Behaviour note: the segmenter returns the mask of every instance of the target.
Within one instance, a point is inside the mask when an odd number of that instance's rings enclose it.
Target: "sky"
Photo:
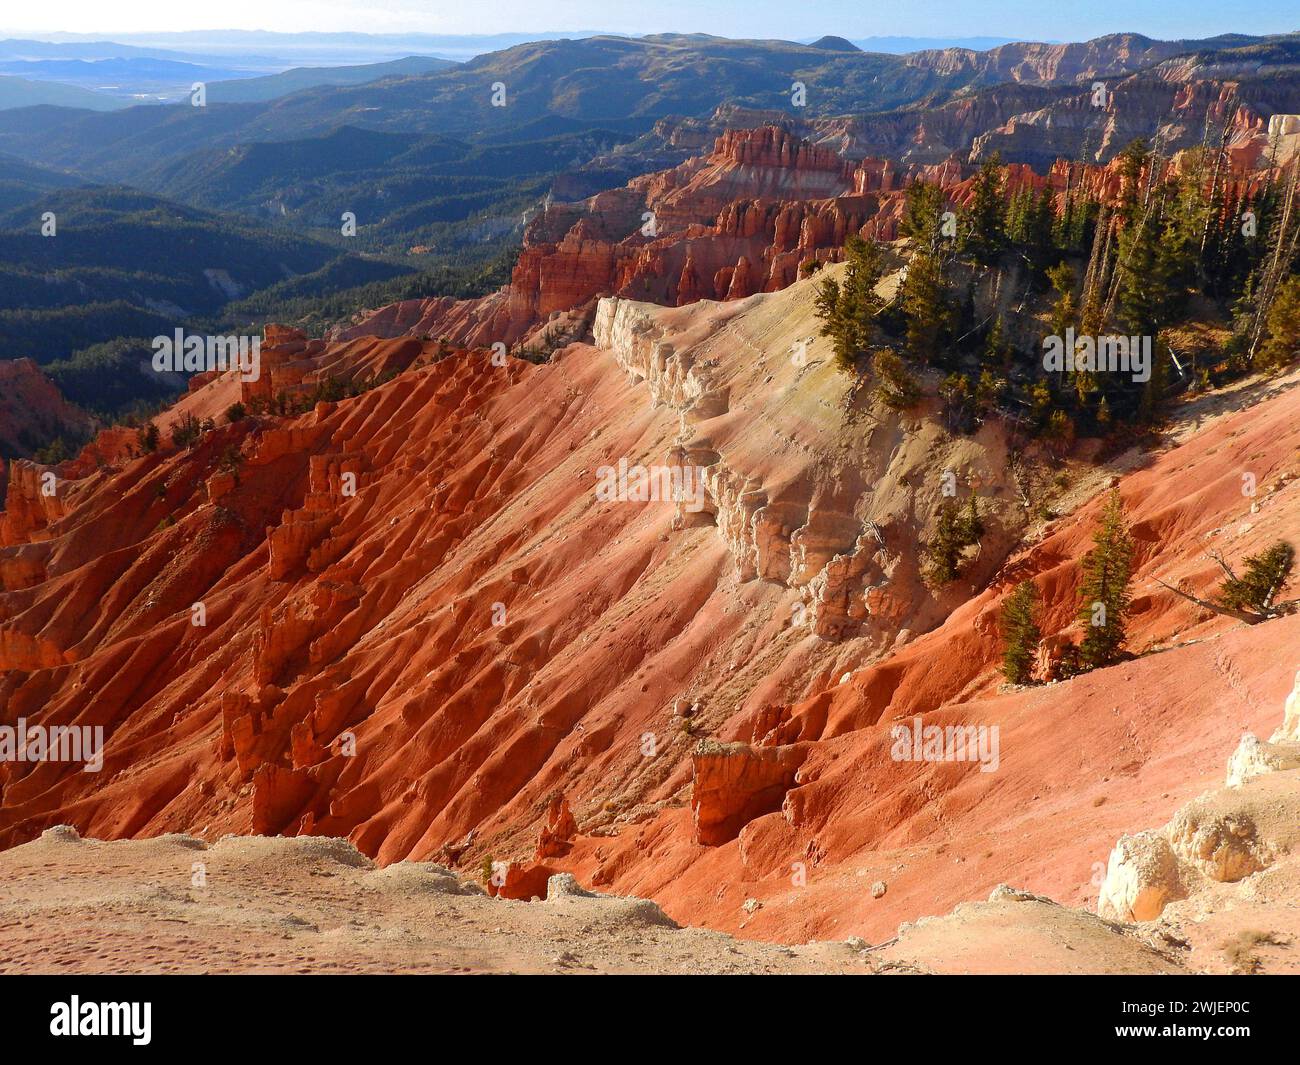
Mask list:
[[[626,33],[705,32],[722,36],[807,39],[827,33],[857,39],[872,36],[958,37],[997,36],[1021,39],[1078,40],[1118,31],[1133,31],[1160,38],[1203,37],[1225,32],[1261,33],[1300,30],[1300,0],[1125,0],[1121,4],[1079,0],[902,0],[893,3],[868,0],[579,0],[311,0],[222,0],[188,4],[171,0],[48,0],[35,5],[6,0],[0,6],[0,32],[125,33],[147,31],[254,29],[285,31],[423,32],[449,34],[595,30]]]

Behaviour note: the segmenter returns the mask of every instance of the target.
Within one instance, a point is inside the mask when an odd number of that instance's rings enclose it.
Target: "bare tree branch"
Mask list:
[[[1238,580],[1235,573],[1222,557],[1220,553],[1214,550],[1207,551],[1207,556],[1218,564],[1228,578],[1234,582]]]
[[[1158,578],[1154,578],[1158,584],[1179,596],[1201,607],[1222,615],[1231,617],[1252,625],[1268,620],[1270,616],[1253,614],[1197,597],[1171,585]]]

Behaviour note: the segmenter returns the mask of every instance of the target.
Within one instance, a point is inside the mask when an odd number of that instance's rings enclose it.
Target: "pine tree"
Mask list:
[[[1027,222],[1027,242],[1030,246],[1034,261],[1041,266],[1045,258],[1052,249],[1056,219],[1056,197],[1050,187],[1045,186],[1031,209]]]
[[[1049,335],[1057,337],[1063,344],[1068,328],[1077,327],[1079,310],[1074,290],[1077,279],[1075,271],[1068,263],[1062,262],[1047,271],[1047,277],[1056,296],[1052,306],[1049,322]],[[1063,368],[1060,372],[1056,383],[1058,387],[1064,387],[1067,371]]]
[[[1169,375],[1169,358],[1168,345],[1158,335],[1152,343],[1150,377],[1143,384],[1138,410],[1139,420],[1144,424],[1153,424],[1158,418],[1168,385]]]
[[[1113,423],[1113,419],[1107,398],[1103,396],[1100,401],[1096,414],[1096,419],[1099,426],[1105,431],[1109,431]]]
[[[893,410],[904,410],[916,404],[920,398],[920,387],[916,380],[909,372],[900,357],[890,349],[881,349],[873,356],[872,369],[878,380],[877,395],[886,406]]]
[[[966,375],[958,372],[953,372],[944,378],[938,387],[938,396],[942,400],[945,418],[949,431],[956,433],[964,433],[973,430],[974,403],[970,381]]]
[[[1123,515],[1122,503],[1118,490],[1113,490],[1104,508],[1099,526],[1094,535],[1094,546],[1084,559],[1079,618],[1088,627],[1079,649],[1083,667],[1093,669],[1112,664],[1120,657],[1126,638],[1125,624],[1129,601],[1128,589],[1133,561],[1134,545]]]
[[[939,185],[918,181],[907,187],[904,215],[900,225],[902,235],[912,238],[919,248],[933,252],[937,247],[941,233],[942,217],[946,203],[944,193]]]
[[[983,351],[981,355],[981,364],[984,369],[997,371],[1004,374],[1009,371],[1011,360],[1011,345],[1005,340],[1001,316],[995,315],[986,337]]]
[[[1004,229],[1006,238],[1012,245],[1023,245],[1028,244],[1029,216],[1034,204],[1032,188],[1027,185],[1023,185],[1012,194],[1007,202]]]
[[[814,300],[815,313],[821,322],[820,334],[831,338],[834,356],[841,369],[849,370],[853,367],[857,353],[842,308],[843,297],[840,285],[835,278],[828,276],[823,278],[817,287]]]
[[[160,442],[160,431],[156,423],[150,422],[137,431],[137,439],[144,453],[151,453],[157,450]]]
[[[1052,411],[1047,420],[1043,433],[1051,451],[1058,459],[1068,455],[1077,440],[1077,429],[1073,419],[1063,410],[1057,409]]]
[[[954,580],[961,574],[964,548],[977,544],[984,533],[984,525],[979,513],[977,494],[973,490],[966,508],[960,511],[954,499],[946,499],[940,505],[934,536],[924,549],[927,561],[922,577],[930,587],[939,587]]]
[[[815,311],[822,323],[821,334],[830,337],[838,366],[847,372],[855,371],[859,357],[869,349],[874,326],[873,320],[883,304],[875,289],[883,273],[883,255],[879,245],[854,235],[845,242],[846,266],[841,283],[828,276],[819,284],[815,298]]]
[[[1144,197],[1143,178],[1148,166],[1152,161],[1152,154],[1148,142],[1142,137],[1131,142],[1120,152],[1118,167],[1121,180],[1121,185],[1117,212],[1126,226],[1130,226],[1138,218]]]
[[[1014,684],[1025,684],[1030,682],[1034,663],[1041,635],[1036,619],[1038,600],[1037,590],[1032,582],[1027,581],[1018,584],[1004,602],[1001,617],[1001,634],[1004,644],[1003,673],[1007,681]]]
[[[1075,203],[1076,197],[1073,192],[1067,191],[1063,196],[1063,207],[1055,219],[1052,235],[1052,244],[1058,249],[1066,250],[1074,247],[1074,237],[1076,208]]]
[[[1119,283],[1117,309],[1119,321],[1131,335],[1153,335],[1161,325],[1170,294],[1161,259],[1161,236],[1158,223],[1154,218],[1139,218],[1121,234],[1119,249]]]
[[[1222,604],[1232,608],[1266,614],[1272,610],[1277,596],[1288,582],[1295,561],[1295,551],[1291,544],[1280,540],[1262,552],[1244,559],[1245,573],[1242,577],[1228,577],[1219,588],[1219,599]]]
[[[964,546],[972,545],[978,543],[985,531],[983,522],[979,512],[978,499],[976,492],[972,489],[965,512],[961,516],[959,527],[959,532]]]
[[[987,368],[982,370],[975,389],[975,405],[978,416],[982,419],[998,406],[1009,385],[1007,379],[996,374]]]
[[[961,243],[962,251],[981,263],[992,264],[1001,252],[1005,241],[1003,182],[1000,153],[995,152],[982,163],[974,182],[971,199],[963,220],[965,224]]]
[[[1300,277],[1293,275],[1279,285],[1267,318],[1266,336],[1256,355],[1255,362],[1257,368],[1266,372],[1282,370],[1295,360],[1300,350]]]
[[[962,553],[964,546],[962,535],[962,517],[955,502],[950,499],[942,503],[939,510],[934,536],[925,547],[927,562],[923,574],[926,583],[932,587],[940,587],[956,579],[959,573]]]
[[[1035,427],[1039,432],[1044,432],[1048,429],[1049,421],[1052,411],[1053,399],[1051,390],[1046,380],[1038,379],[1030,389],[1030,415],[1033,420]]]
[[[943,345],[951,328],[951,314],[946,297],[946,288],[938,259],[927,252],[918,252],[911,259],[903,286],[901,301],[906,320],[906,350],[909,360],[922,365],[930,363],[945,365],[951,360],[946,357]]]

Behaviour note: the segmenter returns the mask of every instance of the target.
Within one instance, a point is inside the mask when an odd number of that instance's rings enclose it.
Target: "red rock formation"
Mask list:
[[[91,431],[92,421],[89,415],[64,399],[57,388],[31,358],[0,359],[0,452],[16,455],[31,456],[31,450],[27,442],[30,438],[51,440],[62,433],[68,441],[85,437]],[[0,470],[0,492],[4,489],[3,474]]]
[[[527,901],[534,899],[543,900],[547,897],[547,880],[559,870],[545,864],[508,862],[498,865],[488,883],[487,890],[489,895],[507,899]]]
[[[428,335],[485,348],[498,341],[513,345],[556,313],[581,308],[600,295],[618,294],[679,305],[705,298],[735,298],[784,287],[795,280],[800,262],[815,255],[831,260],[847,235],[860,230],[877,207],[873,193],[854,191],[854,166],[829,149],[816,147],[776,126],[729,131],[717,137],[712,152],[667,171],[634,180],[626,188],[598,194],[581,204],[553,204],[531,222],[508,288],[477,301],[414,300],[380,310],[357,325],[338,332],[338,337]]]
[[[705,294],[695,267],[695,262],[689,250],[686,259],[678,278],[676,290],[676,305],[683,306],[698,301]]]
[[[561,794],[557,794],[551,801],[547,808],[546,819],[540,830],[535,858],[539,861],[548,858],[565,856],[571,848],[573,837],[577,834],[578,828],[566,798]]]
[[[754,747],[741,743],[724,744],[702,741],[692,754],[692,808],[696,842],[706,846],[715,846],[735,839],[743,827],[760,816],[779,810],[788,792],[796,783],[798,770],[808,751],[799,747]]]
[[[715,511],[675,529],[674,510],[592,504],[594,469],[612,454],[649,454],[681,428],[677,408],[720,394],[704,358],[681,375],[576,346],[551,365],[494,367],[482,352],[419,365],[365,394],[292,417],[252,416],[212,431],[194,448],[85,464],[67,486],[63,509],[5,525],[18,539],[0,550],[0,721],[101,722],[109,735],[102,774],[56,765],[7,765],[0,802],[0,842],[17,843],[62,820],[106,838],[193,829],[344,834],[382,861],[433,857],[453,845],[472,869],[488,856],[507,865],[503,895],[530,899],[559,868],[615,890],[654,894],[680,919],[736,928],[742,900],[808,892],[800,906],[764,906],[745,929],[766,937],[884,934],[901,920],[944,909],[1004,878],[1078,902],[1115,837],[1175,806],[1221,768],[1223,746],[1243,727],[1270,725],[1294,674],[1294,618],[1241,630],[1150,587],[1152,574],[1202,590],[1216,579],[1206,543],[1237,556],[1298,528],[1296,388],[1196,433],[1120,484],[1141,545],[1132,644],[1178,647],[1053,687],[998,694],[996,619],[1002,594],[1021,578],[1040,586],[1049,636],[1071,623],[1078,564],[1095,520],[1095,504],[1058,522],[981,593],[925,626],[898,570],[877,588],[893,561],[857,547],[854,528],[795,513],[788,497],[759,498],[745,471],[778,459],[779,445],[752,426],[724,450],[682,446],[680,462],[712,463]],[[889,727],[919,714],[927,724],[998,723],[1010,775],[893,760]],[[813,623],[863,580],[872,624],[921,633],[896,648],[791,637],[788,578],[801,566],[825,573],[808,583]],[[306,358],[341,373],[406,358],[409,342],[361,338]],[[222,377],[184,397],[176,413],[221,411],[238,383]],[[754,405],[764,370],[733,330],[725,334]],[[208,498],[220,453],[233,444],[247,456],[236,483]],[[742,413],[710,398],[697,413],[716,444]],[[713,740],[698,748],[665,709],[694,703]],[[285,514],[324,520],[287,555],[276,545]],[[889,893],[878,901],[862,890],[856,869],[888,871]],[[1240,496],[1240,471],[1248,463],[1262,485],[1254,515]],[[19,463],[13,511],[26,513],[32,468]],[[750,550],[751,581],[735,585],[736,563]],[[190,624],[194,601],[206,604],[208,625]],[[718,696],[716,712],[682,688]],[[669,407],[646,414],[651,389]],[[347,472],[357,474],[357,495],[342,493]],[[794,863],[808,884],[791,889]]]
[[[1108,200],[1118,194],[1118,172],[1114,164],[1066,163],[1057,156],[1077,157],[1081,124],[1099,124],[1087,147],[1092,159],[1109,159],[1167,104],[1173,111],[1163,149],[1190,145],[1184,130],[1215,122],[1228,123],[1229,180],[1241,192],[1263,176],[1257,169],[1268,141],[1263,119],[1232,83],[1152,81],[1121,82],[1111,112],[1097,114],[1086,92],[1049,91],[1054,111],[1043,110],[1042,90],[1012,86],[996,97],[965,99],[937,108],[862,121],[900,124],[897,129],[842,127],[839,119],[800,124],[826,143],[816,145],[778,124],[722,131],[710,152],[577,203],[553,203],[530,222],[509,286],[478,300],[431,299],[393,304],[334,334],[337,338],[431,336],[470,346],[516,345],[550,327],[577,339],[585,333],[595,297],[613,294],[677,307],[703,299],[730,300],[782,289],[796,281],[800,264],[813,258],[833,262],[852,233],[892,242],[899,234],[906,185],[919,180],[941,185],[956,205],[967,201],[976,161],[997,147],[1009,158],[1029,157],[1037,172],[1021,161],[1008,166],[1008,193],[1024,186],[1079,189]],[[271,362],[277,366],[293,356],[295,340],[271,348]],[[898,155],[904,162],[859,155],[864,148]],[[277,371],[290,389],[294,384],[290,362]],[[826,145],[856,150],[855,162]],[[904,150],[919,139],[925,151]]]

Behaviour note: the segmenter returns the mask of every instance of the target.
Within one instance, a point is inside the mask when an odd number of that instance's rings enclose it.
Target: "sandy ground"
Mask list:
[[[1115,924],[1040,898],[1000,888],[988,902],[963,904],[952,914],[904,927],[900,938],[873,945],[854,939],[786,947],[695,928],[679,929],[649,900],[559,894],[545,901],[523,902],[489,898],[479,886],[431,863],[402,863],[379,869],[345,841],[325,838],[227,837],[210,846],[184,834],[116,843],[82,840],[68,828],[55,828],[38,840],[0,854],[0,973],[653,973],[660,974],[1167,973],[1188,972],[1187,953],[1150,928]]]
[[[400,863],[380,870],[344,841],[324,838],[228,837],[209,847],[193,837],[171,835],[143,841],[84,842],[67,830],[54,829],[38,840],[0,854],[0,972],[81,973],[736,973],[867,972],[862,954],[843,943],[789,949],[697,929],[678,930],[653,903],[642,900],[566,897],[539,904],[492,899],[431,863]],[[196,862],[202,864],[207,886],[192,887]]]

